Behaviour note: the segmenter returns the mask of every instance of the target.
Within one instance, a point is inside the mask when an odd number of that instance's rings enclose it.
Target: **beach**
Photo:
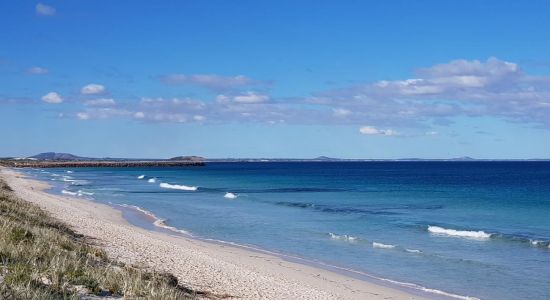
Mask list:
[[[98,244],[105,249],[110,258],[126,263],[144,266],[160,271],[166,271],[176,276],[181,284],[192,289],[209,293],[219,298],[227,297],[245,299],[423,299],[423,297],[397,288],[358,279],[315,267],[286,260],[278,256],[216,243],[210,243],[182,235],[176,236],[154,231],[149,231],[132,225],[123,218],[121,211],[107,205],[81,199],[50,194],[44,191],[49,187],[47,183],[26,178],[21,174],[11,169],[1,168],[0,176],[12,187],[20,198],[35,204],[70,226],[77,232],[96,240]]]

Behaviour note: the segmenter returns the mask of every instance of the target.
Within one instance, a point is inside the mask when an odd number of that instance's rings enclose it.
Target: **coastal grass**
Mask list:
[[[191,299],[197,296],[207,297],[208,295],[194,291],[179,285],[177,278],[170,274],[162,273],[127,265],[110,260],[102,249],[93,245],[91,240],[76,233],[64,224],[31,203],[19,199],[8,185],[0,178],[0,299],[99,299],[103,297],[131,299]]]

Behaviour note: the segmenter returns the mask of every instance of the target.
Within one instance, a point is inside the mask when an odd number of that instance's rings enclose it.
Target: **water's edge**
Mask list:
[[[170,226],[164,219],[160,218],[148,211],[137,206],[108,202],[107,205],[116,210],[121,212],[124,219],[130,224],[139,228],[173,236],[191,238],[200,241],[213,244],[235,247],[240,249],[274,256],[289,262],[300,264],[335,273],[377,285],[396,289],[411,294],[435,300],[453,299],[474,300],[479,298],[469,296],[465,296],[446,292],[441,290],[433,289],[416,284],[407,282],[403,282],[377,276],[361,271],[322,262],[323,261],[309,259],[292,254],[288,254],[269,250],[253,245],[241,244],[233,242],[203,237],[192,234],[186,230]],[[138,214],[144,220],[149,223],[147,225],[142,222],[136,222],[136,219],[128,217],[128,213]],[[50,184],[51,188],[44,191],[57,196],[67,196],[56,193]],[[105,203],[97,201],[93,198],[77,198],[81,200],[100,203],[105,205]],[[47,181],[35,178],[32,179],[41,181],[49,185]]]

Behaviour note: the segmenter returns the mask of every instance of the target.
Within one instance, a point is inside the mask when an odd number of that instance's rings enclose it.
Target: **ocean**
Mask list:
[[[210,163],[203,167],[181,168],[95,168],[24,170],[28,175],[53,183],[51,192],[75,196],[109,204],[122,210],[129,221],[145,228],[192,235],[202,239],[229,242],[247,247],[275,252],[284,257],[335,270],[358,277],[394,285],[427,291],[437,298],[446,294],[456,298],[469,297],[484,299],[550,299],[550,162],[430,162],[264,162]]]

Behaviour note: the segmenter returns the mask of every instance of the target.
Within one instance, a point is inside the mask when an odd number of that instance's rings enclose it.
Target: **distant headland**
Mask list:
[[[167,159],[138,159],[116,158],[97,158],[83,157],[67,153],[46,152],[28,157],[20,157],[0,159],[0,165],[8,167],[52,168],[63,167],[69,167],[73,168],[78,167],[173,167],[204,166],[204,158],[197,156],[180,156]]]

